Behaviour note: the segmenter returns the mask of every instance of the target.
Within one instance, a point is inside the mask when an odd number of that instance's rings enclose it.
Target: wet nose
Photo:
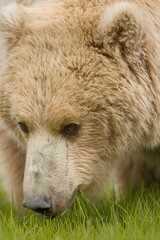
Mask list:
[[[49,215],[52,211],[52,202],[51,198],[44,196],[24,196],[23,203],[23,207],[30,209],[34,211],[45,215]]]

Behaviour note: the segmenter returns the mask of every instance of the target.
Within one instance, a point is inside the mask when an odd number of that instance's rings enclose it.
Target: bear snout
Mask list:
[[[54,211],[53,213],[53,208],[52,199],[46,196],[26,196],[25,194],[23,201],[23,207],[30,209],[38,213],[42,214],[46,216],[50,216],[53,215]]]

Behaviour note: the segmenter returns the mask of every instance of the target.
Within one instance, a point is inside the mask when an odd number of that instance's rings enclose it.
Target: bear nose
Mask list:
[[[52,202],[51,198],[44,196],[24,196],[23,203],[23,207],[27,208],[39,213],[46,215],[50,215],[52,212]]]

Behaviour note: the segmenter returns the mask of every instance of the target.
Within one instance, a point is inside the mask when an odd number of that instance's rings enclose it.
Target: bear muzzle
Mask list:
[[[78,188],[74,190],[72,195],[70,199],[62,206],[59,205],[59,203],[57,207],[56,207],[52,200],[52,198],[50,197],[40,195],[34,196],[30,196],[25,194],[23,200],[22,206],[36,212],[41,214],[45,216],[48,219],[52,219],[64,211],[69,207],[71,206],[77,193],[78,189]]]
[[[52,199],[48,197],[44,196],[26,196],[25,194],[23,201],[23,207],[30,209],[36,212],[49,217],[53,217],[54,215]]]

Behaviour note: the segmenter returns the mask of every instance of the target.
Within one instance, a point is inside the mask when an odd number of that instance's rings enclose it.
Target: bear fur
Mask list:
[[[34,210],[36,196],[44,196],[52,200],[52,209],[48,216],[55,216],[70,206],[79,187],[83,190],[90,199],[99,198],[110,178],[114,177],[114,184],[119,192],[123,193],[130,188],[136,190],[142,183],[147,185],[155,181],[160,182],[160,77],[160,4],[158,0],[130,0],[126,1],[112,0],[42,0],[24,1],[18,0],[13,2],[3,1],[0,8],[0,146],[1,168],[7,183],[6,189],[13,198],[16,204],[22,204]],[[32,203],[24,203],[23,199],[31,199]]]

